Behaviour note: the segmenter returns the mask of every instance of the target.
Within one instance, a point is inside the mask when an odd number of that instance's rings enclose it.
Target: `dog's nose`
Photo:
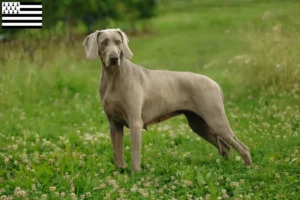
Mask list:
[[[110,55],[109,58],[111,63],[117,63],[118,59],[118,56],[116,55]]]

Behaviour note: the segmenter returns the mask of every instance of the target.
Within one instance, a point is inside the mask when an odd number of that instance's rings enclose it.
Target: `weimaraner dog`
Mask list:
[[[99,56],[102,63],[102,71],[99,86],[99,90],[101,103],[108,119],[113,148],[115,164],[120,168],[125,168],[123,139],[124,135],[123,131],[124,125],[130,129],[131,142],[132,172],[141,171],[141,140],[142,128],[146,129],[148,125],[154,124],[175,116],[182,114],[186,116],[189,125],[193,131],[216,147],[220,154],[228,158],[230,153],[230,146],[234,148],[240,155],[243,159],[246,165],[251,165],[252,162],[248,147],[237,139],[230,126],[225,113],[222,92],[218,84],[206,76],[189,72],[181,72],[157,70],[149,70],[133,63],[130,60],[133,55],[128,45],[129,41],[125,33],[118,29],[108,29],[104,30],[98,30],[88,36],[83,42],[88,60],[94,60]]]

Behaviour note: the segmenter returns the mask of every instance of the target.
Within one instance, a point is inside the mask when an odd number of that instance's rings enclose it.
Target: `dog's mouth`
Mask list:
[[[119,65],[117,64],[111,64],[107,67],[119,67]]]

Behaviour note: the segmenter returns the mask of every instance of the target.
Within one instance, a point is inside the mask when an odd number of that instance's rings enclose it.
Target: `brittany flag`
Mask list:
[[[19,29],[34,28],[38,28],[36,29],[42,28],[42,2],[2,2],[2,28],[7,29]]]

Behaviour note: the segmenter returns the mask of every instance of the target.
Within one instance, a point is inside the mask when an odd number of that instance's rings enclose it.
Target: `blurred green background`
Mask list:
[[[43,30],[0,30],[0,199],[160,199],[297,199],[300,195],[299,177],[300,87],[300,2],[296,0],[164,0],[157,1],[127,0],[110,0],[43,1]],[[112,150],[106,118],[99,103],[98,84],[101,66],[100,60],[92,62],[86,59],[82,44],[85,37],[91,32],[107,28],[121,28],[129,37],[129,45],[134,55],[131,61],[150,69],[161,69],[179,71],[190,71],[207,75],[220,84],[224,92],[226,112],[231,125],[238,137],[250,148],[254,166],[247,169],[234,151],[230,161],[223,160],[214,147],[201,139],[188,128],[185,117],[180,116],[150,127],[143,135],[143,172],[135,177],[130,178],[130,168],[120,171],[113,166],[112,159]],[[125,155],[128,166],[130,166],[130,137],[126,128],[125,146],[126,150]]]
[[[96,0],[66,0],[62,1],[58,0],[48,0],[43,2],[43,30],[35,33],[37,38],[44,37],[51,37],[55,36],[68,35],[69,42],[72,42],[77,35],[83,34],[94,31],[94,30],[109,27],[114,27],[115,23],[120,22],[123,28],[133,33],[150,31],[148,20],[157,15],[158,11],[158,5],[161,5],[160,1],[156,0],[104,0],[100,1]],[[27,32],[29,31],[12,30],[1,30],[0,34],[4,34],[8,39],[21,32]]]

